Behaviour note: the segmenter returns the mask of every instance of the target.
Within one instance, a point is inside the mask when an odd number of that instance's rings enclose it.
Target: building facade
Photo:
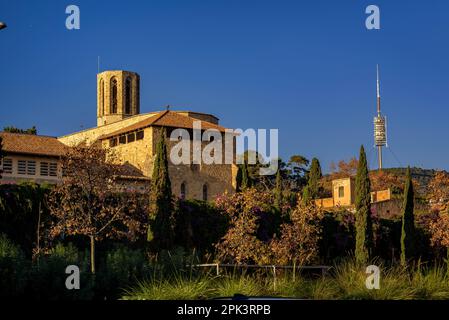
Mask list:
[[[315,200],[316,205],[322,208],[327,209],[337,208],[339,207],[351,209],[355,204],[355,181],[354,177],[348,177],[346,178],[336,179],[332,181],[332,197],[328,198],[324,198]],[[391,200],[391,192],[390,188],[385,190],[375,191],[371,192],[371,203],[375,204]]]
[[[235,139],[231,139],[231,145],[225,145],[224,133],[226,129],[219,125],[219,119],[213,115],[190,111],[176,111],[166,110],[140,114],[140,76],[136,73],[127,71],[117,70],[101,72],[97,76],[97,123],[96,127],[73,133],[57,138],[23,135],[22,140],[31,139],[39,139],[42,154],[36,156],[54,159],[52,163],[57,163],[57,157],[61,155],[51,151],[56,145],[60,147],[62,153],[64,148],[84,144],[96,144],[100,147],[111,150],[120,163],[129,167],[140,176],[135,175],[131,179],[139,179],[140,183],[150,184],[155,156],[157,139],[165,132],[169,155],[176,142],[169,139],[171,133],[177,129],[185,129],[189,132],[193,132],[194,126],[199,123],[203,133],[210,129],[222,135],[222,150],[235,152]],[[192,160],[187,164],[175,164],[171,162],[169,156],[169,173],[171,181],[173,194],[177,196],[189,199],[210,200],[216,196],[225,192],[231,193],[235,192],[237,168],[236,163],[224,164],[224,152],[222,152],[223,159],[221,163],[206,164],[202,163],[194,164]],[[3,163],[4,177],[1,183],[16,181],[20,178],[40,181],[41,177],[27,175],[19,176],[19,169],[10,170],[11,159],[13,168],[18,168],[19,154],[13,157],[14,152],[9,146],[3,149],[9,155],[3,159],[6,164],[6,171]],[[37,167],[27,172],[40,172],[40,163],[47,163],[41,159],[27,159],[32,169],[33,160]],[[13,134],[2,133],[8,146],[12,144],[7,141],[12,140]],[[60,176],[52,176],[48,179],[52,182],[57,182]],[[206,146],[209,141],[201,140],[201,147]],[[190,161],[193,157],[193,151],[189,155]],[[192,133],[189,141],[193,140]]]

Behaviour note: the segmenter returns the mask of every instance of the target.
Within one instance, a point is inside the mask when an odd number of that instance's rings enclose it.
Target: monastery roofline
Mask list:
[[[166,110],[161,110],[159,111],[155,111],[144,113],[133,115],[119,121],[102,125],[102,127],[107,127],[122,121],[134,118],[135,117],[139,117],[147,115],[156,115]],[[178,113],[190,113],[202,115],[210,116],[218,120],[219,120],[219,118],[211,114],[207,113],[192,111],[186,110],[170,110],[171,112]],[[56,137],[51,137],[54,138],[59,139],[67,137],[78,134],[83,132],[87,132],[91,130],[97,129],[99,127],[95,127],[87,128],[82,130],[73,132],[68,134]]]

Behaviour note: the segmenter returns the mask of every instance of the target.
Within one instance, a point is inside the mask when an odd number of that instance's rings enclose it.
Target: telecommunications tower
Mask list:
[[[378,64],[377,66],[377,116],[374,117],[374,142],[378,152],[378,167],[380,171],[382,168],[382,148],[387,146],[387,130],[386,132],[387,125],[386,118],[381,114],[380,95],[379,71]]]

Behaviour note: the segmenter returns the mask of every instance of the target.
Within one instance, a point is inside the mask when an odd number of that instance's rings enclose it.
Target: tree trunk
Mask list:
[[[90,236],[90,251],[91,269],[91,273],[94,274],[95,274],[95,238],[94,236]]]

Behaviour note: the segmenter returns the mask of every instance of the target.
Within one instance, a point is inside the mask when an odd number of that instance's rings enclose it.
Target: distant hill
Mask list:
[[[417,182],[419,186],[417,192],[423,195],[428,193],[427,187],[437,171],[433,169],[426,169],[414,167],[411,167],[411,172],[412,178]],[[383,171],[394,174],[398,176],[405,176],[406,174],[407,168],[384,168]]]

